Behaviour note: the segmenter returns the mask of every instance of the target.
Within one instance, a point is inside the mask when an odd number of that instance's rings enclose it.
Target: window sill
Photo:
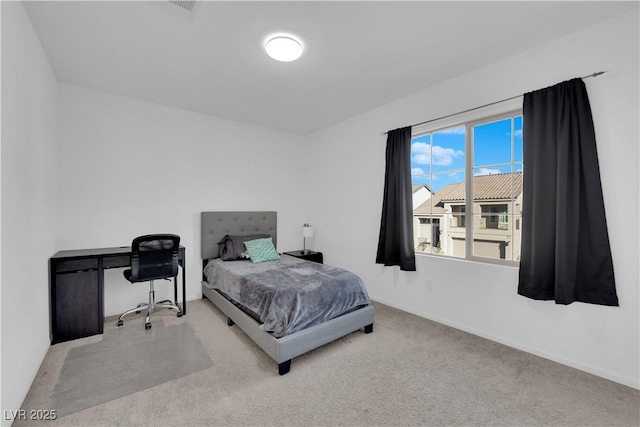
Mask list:
[[[492,266],[507,267],[515,269],[519,269],[520,261],[512,261],[495,259],[483,258],[473,257],[475,258],[463,258],[446,255],[441,255],[424,253],[420,252],[415,252],[416,257],[424,257],[438,259],[443,259],[449,261],[453,261],[486,265]]]

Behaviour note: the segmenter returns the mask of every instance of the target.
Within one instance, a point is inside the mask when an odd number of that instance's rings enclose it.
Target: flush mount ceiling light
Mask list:
[[[276,60],[284,62],[288,62],[296,60],[301,56],[303,48],[302,43],[292,36],[290,35],[278,35],[269,38],[265,44],[265,49],[269,56]]]

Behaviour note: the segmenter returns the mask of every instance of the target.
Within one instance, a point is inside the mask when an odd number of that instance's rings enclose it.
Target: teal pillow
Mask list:
[[[243,242],[249,253],[249,256],[252,262],[257,263],[268,261],[280,260],[280,256],[273,245],[272,238],[261,238]]]

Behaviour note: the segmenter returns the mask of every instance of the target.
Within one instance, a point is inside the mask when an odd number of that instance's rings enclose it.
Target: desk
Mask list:
[[[60,251],[50,258],[49,270],[50,280],[50,290],[51,340],[52,344],[103,333],[104,315],[104,270],[111,268],[123,268],[130,267],[131,261],[131,246],[118,247]],[[182,269],[182,293],[183,299],[181,309],[182,313],[186,316],[186,298],[185,247],[179,246],[179,264]],[[174,278],[174,302],[178,303],[178,293],[177,278]]]

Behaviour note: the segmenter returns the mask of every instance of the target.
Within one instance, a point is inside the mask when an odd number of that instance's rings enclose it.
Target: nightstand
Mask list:
[[[323,256],[322,252],[319,252],[308,250],[305,251],[299,250],[284,252],[284,254],[295,257],[323,264]]]

